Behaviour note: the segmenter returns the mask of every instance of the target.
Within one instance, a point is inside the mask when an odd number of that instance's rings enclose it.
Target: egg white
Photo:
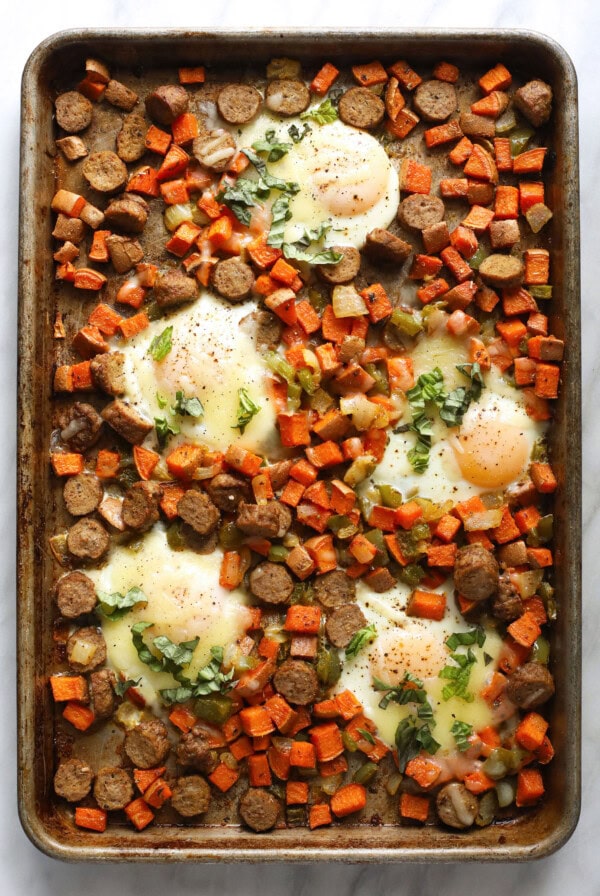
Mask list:
[[[470,703],[458,697],[443,700],[442,691],[447,682],[437,676],[445,665],[453,665],[449,649],[444,642],[453,632],[464,632],[473,628],[458,611],[453,596],[453,585],[450,579],[435,590],[447,594],[447,609],[442,621],[423,620],[406,616],[405,608],[412,589],[400,582],[389,592],[378,594],[359,581],[357,588],[357,601],[369,624],[374,624],[378,633],[375,640],[359,652],[356,658],[346,660],[336,692],[349,689],[363,705],[366,714],[378,727],[378,736],[393,748],[396,729],[400,721],[417,710],[414,704],[400,706],[391,702],[385,710],[378,706],[384,694],[373,687],[374,676],[391,685],[399,685],[407,671],[422,680],[433,710],[435,725],[432,729],[433,736],[441,744],[441,753],[452,752],[457,748],[450,731],[455,719],[473,726],[475,732],[493,723],[492,709],[478,694],[494,666],[490,661],[485,665],[484,652],[496,660],[502,644],[501,638],[494,631],[486,631],[486,640],[482,649],[476,645],[472,648],[477,660],[471,672],[468,690],[474,694],[474,700]]]
[[[251,330],[242,320],[258,307],[254,301],[233,305],[205,291],[197,301],[164,319],[153,321],[146,329],[123,345],[118,346],[125,356],[126,399],[148,418],[170,418],[180,429],[180,435],[169,439],[169,446],[173,447],[182,442],[202,443],[211,449],[225,451],[234,440],[247,449],[266,456],[278,453],[278,441],[275,426],[275,412],[264,385],[267,371],[255,345]],[[242,436],[236,427],[240,388],[246,389],[251,398],[260,409],[247,426]],[[201,401],[205,413],[199,418],[170,414],[170,409],[175,403],[177,391],[182,391],[187,398],[196,397]],[[171,350],[163,360],[155,362],[149,353],[150,343],[169,326],[173,327]],[[159,398],[167,404],[161,408]]]
[[[119,620],[102,619],[102,628],[107,647],[107,663],[115,672],[133,680],[142,679],[138,689],[151,707],[160,709],[158,690],[178,686],[170,674],[153,672],[139,658],[132,641],[131,626],[144,620],[155,624],[142,635],[148,646],[156,636],[167,635],[175,644],[200,638],[187,672],[188,677],[195,678],[196,672],[211,660],[210,648],[214,646],[228,647],[242,636],[250,620],[247,595],[240,589],[229,591],[219,585],[219,572],[223,552],[218,548],[210,554],[200,555],[189,549],[174,552],[168,544],[164,526],[158,523],[144,536],[137,550],[124,546],[115,547],[111,553],[109,563],[101,569],[92,569],[86,572],[100,591],[125,593],[134,586],[141,588],[147,598],[147,604],[137,606]]]
[[[255,141],[263,140],[267,131],[274,130],[277,141],[292,144],[283,159],[268,163],[269,172],[279,179],[299,184],[300,190],[290,201],[291,218],[286,227],[284,237],[286,242],[294,242],[302,236],[305,228],[312,229],[328,223],[331,228],[323,240],[324,246],[345,245],[363,248],[367,233],[376,228],[387,228],[396,215],[399,202],[399,181],[397,172],[381,144],[370,134],[349,126],[338,120],[326,125],[309,122],[311,130],[299,143],[293,144],[289,135],[289,128],[293,123],[301,130],[304,124],[299,118],[282,119],[263,113],[241,132],[238,145],[250,148]]]

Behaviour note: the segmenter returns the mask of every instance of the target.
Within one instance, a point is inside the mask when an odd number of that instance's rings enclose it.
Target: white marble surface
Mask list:
[[[600,498],[599,407],[600,306],[598,300],[600,258],[595,237],[599,223],[595,213],[600,163],[600,119],[598,115],[598,36],[600,32],[600,6],[593,0],[424,0],[412,3],[371,0],[360,3],[349,0],[219,0],[215,3],[155,0],[109,0],[96,4],[70,0],[54,3],[20,0],[4,15],[0,70],[6,75],[0,94],[0,156],[4,173],[0,181],[0,208],[4,209],[5,223],[0,229],[0,255],[4,275],[0,282],[0,379],[5,405],[5,435],[0,448],[0,519],[4,520],[1,542],[0,665],[3,675],[0,703],[0,749],[2,776],[0,807],[0,875],[2,891],[15,896],[57,896],[142,893],[146,896],[200,894],[234,896],[285,894],[412,894],[460,896],[483,887],[487,896],[505,896],[510,893],[556,896],[575,891],[581,896],[597,896],[600,890],[596,824],[600,823],[600,691],[594,676],[600,668],[600,606],[596,590],[600,577],[600,556],[595,539],[600,536]],[[20,828],[16,809],[15,716],[15,603],[14,526],[16,350],[19,93],[21,72],[31,50],[47,36],[62,29],[84,27],[239,27],[246,26],[386,26],[398,29],[420,27],[513,27],[543,31],[561,43],[573,59],[579,77],[581,154],[584,443],[584,674],[583,803],[580,824],[570,842],[554,856],[533,864],[492,866],[242,866],[104,866],[66,865],[44,857],[30,844]]]

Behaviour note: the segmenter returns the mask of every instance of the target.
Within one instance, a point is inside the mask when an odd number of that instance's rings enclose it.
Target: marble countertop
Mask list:
[[[586,0],[562,3],[539,0],[461,0],[422,0],[418,4],[373,0],[368,3],[353,3],[348,0],[304,0],[296,7],[281,0],[223,0],[215,5],[181,0],[167,9],[164,0],[108,0],[100,5],[65,0],[60,4],[28,0],[11,8],[0,43],[6,81],[0,93],[0,152],[6,176],[0,181],[0,205],[7,213],[7,222],[0,232],[0,257],[6,272],[0,284],[0,306],[4,323],[0,328],[0,377],[9,405],[5,420],[13,420],[16,383],[18,158],[21,72],[30,53],[46,36],[64,29],[99,27],[192,28],[262,26],[346,27],[441,28],[518,28],[542,31],[562,44],[573,60],[579,79],[581,166],[584,444],[584,586],[583,799],[580,823],[569,843],[553,856],[532,864],[450,866],[282,865],[229,865],[119,866],[67,865],[45,857],[29,843],[19,824],[16,805],[15,618],[14,518],[15,428],[8,424],[0,452],[0,505],[5,523],[1,548],[0,665],[6,676],[2,690],[0,738],[4,786],[0,810],[0,865],[4,891],[15,896],[68,896],[85,892],[89,896],[111,893],[152,895],[223,894],[230,896],[325,894],[434,894],[460,896],[484,886],[487,896],[501,896],[513,892],[556,896],[575,888],[580,896],[596,896],[600,891],[600,865],[596,856],[600,790],[600,692],[592,676],[600,666],[600,609],[595,590],[600,580],[600,552],[592,547],[600,528],[594,521],[600,509],[600,455],[596,440],[600,433],[600,380],[596,383],[600,353],[600,305],[595,291],[600,280],[600,253],[594,248],[593,233],[598,223],[595,206],[600,155],[600,120],[594,92],[598,76],[598,35],[600,31],[600,6]]]

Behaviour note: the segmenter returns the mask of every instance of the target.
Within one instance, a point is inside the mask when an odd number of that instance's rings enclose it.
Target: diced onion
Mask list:
[[[356,393],[340,398],[340,411],[345,416],[350,416],[355,427],[359,431],[366,431],[372,427],[377,416],[378,412],[381,408],[372,402],[362,393]]]
[[[352,488],[364,480],[373,473],[377,465],[377,461],[375,457],[371,455],[362,455],[354,460],[344,475],[344,482]]]
[[[164,220],[165,226],[170,232],[175,231],[184,221],[193,221],[193,210],[190,203],[172,205],[167,207],[164,213]]]
[[[525,599],[532,597],[536,592],[543,579],[543,569],[538,570],[531,570],[523,572],[510,574],[511,581],[517,588],[522,598]]]
[[[81,638],[77,638],[70,655],[70,660],[74,663],[82,665],[88,665],[93,659],[97,650],[97,644],[90,640],[90,641]]]
[[[357,291],[352,285],[339,285],[334,287],[332,295],[332,305],[334,314],[336,318],[361,317],[367,313],[367,308],[363,299]]]
[[[502,523],[503,513],[501,509],[491,509],[485,511],[477,512],[472,514],[467,517],[464,523],[464,527],[466,531],[479,531],[486,530],[498,527]]]

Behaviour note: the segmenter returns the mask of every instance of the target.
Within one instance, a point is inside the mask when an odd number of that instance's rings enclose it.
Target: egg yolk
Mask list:
[[[474,484],[484,488],[504,488],[520,476],[528,460],[528,444],[523,432],[519,427],[491,420],[480,420],[467,432],[462,432],[451,442],[457,462],[465,479]]]
[[[437,675],[446,664],[448,653],[444,646],[443,639],[428,631],[426,625],[420,626],[415,619],[414,623],[408,631],[399,627],[394,631],[380,635],[374,643],[370,658],[373,675],[393,685],[399,684],[403,679],[406,671],[423,680]]]
[[[327,145],[319,151],[316,161],[318,165],[310,175],[310,181],[321,204],[332,214],[338,216],[353,216],[361,214],[374,207],[385,195],[388,177],[388,168],[381,165],[373,165],[373,161],[360,141],[356,143],[348,143],[337,150]]]

